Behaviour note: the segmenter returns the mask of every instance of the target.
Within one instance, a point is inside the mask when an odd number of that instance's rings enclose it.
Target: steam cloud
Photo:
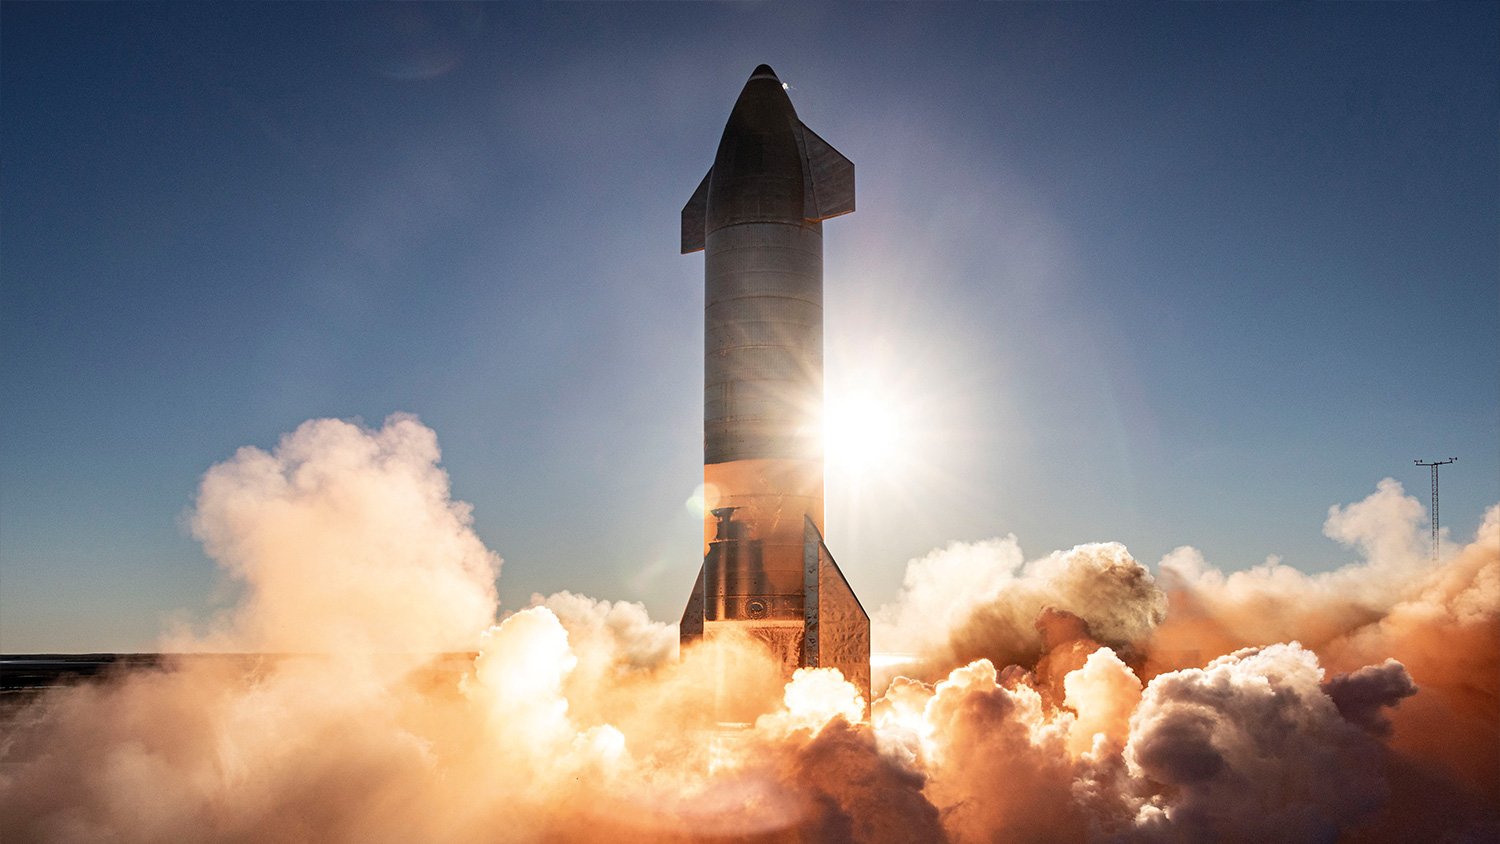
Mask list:
[[[173,632],[169,649],[274,654],[256,659],[200,657],[50,693],[10,719],[0,740],[0,837],[7,841],[862,841],[1320,841],[1493,840],[1500,823],[1500,505],[1489,510],[1473,543],[1446,547],[1442,566],[1426,563],[1421,506],[1390,479],[1363,501],[1330,511],[1324,532],[1362,553],[1363,561],[1313,576],[1276,562],[1226,575],[1189,547],[1170,553],[1154,576],[1118,543],[1090,544],[1027,562],[1014,537],[949,546],[911,563],[898,601],[877,613],[876,650],[910,655],[861,725],[859,693],[832,670],[802,670],[778,693],[775,666],[748,643],[721,642],[676,657],[676,627],[650,620],[642,606],[558,592],[494,624],[499,561],[472,533],[468,506],[451,501],[434,434],[410,416],[394,416],[376,431],[326,419],[306,423],[269,453],[246,448],[205,475],[191,524],[207,550],[243,588],[237,607],[197,633]],[[718,700],[751,701],[767,694],[761,719],[739,732],[715,731],[709,720]]]

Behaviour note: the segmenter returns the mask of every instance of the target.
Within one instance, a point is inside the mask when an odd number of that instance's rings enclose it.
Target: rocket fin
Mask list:
[[[804,124],[798,123],[797,137],[803,156],[804,180],[804,218],[810,221],[820,221],[853,212],[855,208],[855,183],[853,163]]]
[[[691,594],[681,618],[679,629],[681,647],[685,648],[701,640],[704,633],[705,606],[704,585],[705,574],[704,567],[700,565],[700,570]]]
[[[804,542],[804,611],[805,615],[802,664],[806,666],[838,668],[846,680],[855,686],[864,697],[867,717],[871,700],[871,642],[869,617],[851,588],[811,519],[805,517]]]
[[[681,217],[681,254],[688,254],[705,249],[705,237],[708,191],[712,172],[711,167],[689,200],[682,210]]]

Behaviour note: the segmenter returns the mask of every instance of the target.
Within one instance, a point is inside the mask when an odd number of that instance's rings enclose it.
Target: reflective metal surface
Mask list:
[[[700,566],[700,570],[681,619],[679,627],[681,649],[685,649],[695,643],[702,640],[704,633],[704,569]]]
[[[682,620],[681,637],[685,647],[728,624],[762,642],[779,658],[787,676],[800,665],[835,665],[869,696],[869,621],[823,543],[823,460],[821,431],[823,376],[822,220],[854,211],[854,164],[800,122],[781,82],[769,67],[761,64],[752,74],[732,109],[711,168],[682,210],[682,253],[705,250],[704,480],[707,496],[717,500],[717,508],[705,518],[704,564]]]
[[[705,463],[712,464],[744,459],[771,458],[822,460],[819,426],[822,394],[822,281],[821,232],[812,227],[753,222],[709,233],[706,253],[705,366],[704,423]]]
[[[806,525],[805,564],[805,631],[803,643],[802,665],[837,668],[863,694],[867,717],[871,700],[870,635],[869,617],[850,587],[815,526],[809,520]]]

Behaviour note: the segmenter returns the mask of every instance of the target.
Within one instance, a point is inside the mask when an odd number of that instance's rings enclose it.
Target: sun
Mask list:
[[[876,383],[862,383],[826,398],[823,416],[823,429],[826,469],[829,476],[856,483],[889,474],[893,468],[902,464],[910,444],[906,441],[910,431],[910,422],[901,403]]]
[[[955,445],[964,434],[954,420],[967,417],[967,410],[955,397],[963,393],[953,382],[919,360],[887,360],[884,355],[867,354],[858,366],[842,367],[826,381],[822,418],[825,488],[828,524],[838,523],[841,537],[888,527],[890,518],[899,518],[907,522],[921,521],[964,500],[968,487],[966,480],[953,472]]]

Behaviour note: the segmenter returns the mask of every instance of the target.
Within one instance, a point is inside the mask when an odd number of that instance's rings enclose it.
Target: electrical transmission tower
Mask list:
[[[1414,460],[1415,465],[1429,467],[1431,471],[1431,538],[1432,556],[1434,564],[1438,563],[1439,553],[1439,466],[1456,463],[1456,458],[1451,457],[1446,460],[1427,462],[1420,460]]]

